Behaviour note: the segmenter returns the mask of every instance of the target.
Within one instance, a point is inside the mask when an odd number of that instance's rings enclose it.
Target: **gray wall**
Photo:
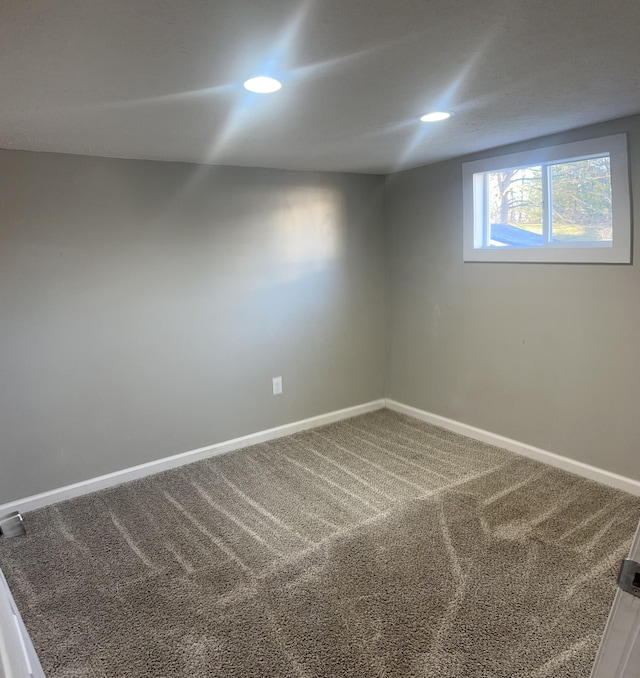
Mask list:
[[[387,396],[392,399],[640,480],[640,266],[630,265],[496,264],[462,262],[462,206],[461,163],[495,153],[483,153],[393,175],[387,178],[388,245],[391,287],[390,291]],[[499,150],[503,153],[624,131],[628,132],[632,185],[637,215],[640,211],[640,117],[634,117]]]
[[[299,173],[238,168],[214,168],[175,163],[131,161],[0,150],[0,503],[277,425],[380,398],[384,393],[384,363],[386,279],[382,204],[384,179],[376,176]],[[271,377],[283,375],[284,395],[271,396]]]

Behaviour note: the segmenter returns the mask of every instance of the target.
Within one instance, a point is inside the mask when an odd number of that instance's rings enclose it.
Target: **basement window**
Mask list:
[[[626,133],[469,162],[463,164],[464,238],[464,262],[557,262],[580,263],[631,263],[631,225]]]

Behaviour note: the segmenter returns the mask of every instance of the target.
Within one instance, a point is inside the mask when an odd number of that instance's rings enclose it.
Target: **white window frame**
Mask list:
[[[614,263],[631,263],[631,218],[628,161],[627,156],[627,137],[625,133],[612,135],[463,163],[463,253],[465,262]],[[482,227],[486,220],[483,181],[482,173],[530,166],[569,162],[609,154],[611,179],[613,227],[612,242],[556,243],[546,243],[538,247],[482,247]]]

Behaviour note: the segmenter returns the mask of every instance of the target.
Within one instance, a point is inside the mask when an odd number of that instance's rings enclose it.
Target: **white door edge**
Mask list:
[[[640,678],[640,599],[618,588],[603,635],[590,678]],[[629,555],[629,559],[640,562],[640,526],[639,524]]]

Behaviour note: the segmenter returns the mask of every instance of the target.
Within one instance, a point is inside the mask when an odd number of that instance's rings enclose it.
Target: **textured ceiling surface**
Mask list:
[[[521,140],[640,112],[640,4],[635,0],[333,0],[3,0],[0,4],[0,147],[94,155],[302,169],[385,173]],[[283,81],[282,91],[271,95],[251,95],[242,88],[242,81],[257,74],[273,75]],[[419,115],[433,109],[453,109],[457,115],[444,123],[426,125],[418,121]]]

